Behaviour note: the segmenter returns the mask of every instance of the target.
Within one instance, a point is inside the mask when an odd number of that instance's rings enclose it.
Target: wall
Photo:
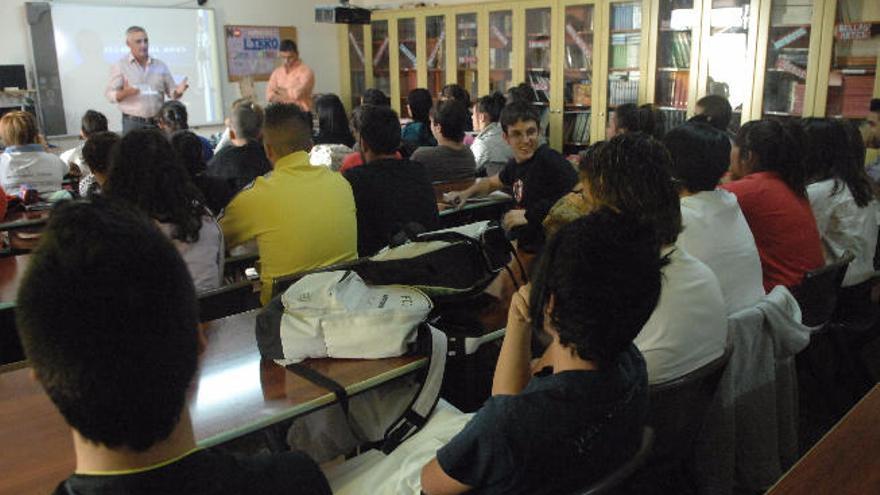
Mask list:
[[[339,92],[340,71],[337,61],[339,54],[336,25],[314,23],[314,6],[332,4],[332,0],[209,0],[204,7],[215,9],[219,43],[223,43],[223,25],[228,24],[251,25],[292,25],[298,29],[299,48],[301,57],[316,73],[316,92]],[[0,0],[0,38],[3,48],[0,52],[0,64],[25,64],[28,69],[28,76],[33,88],[33,65],[24,5],[27,0]],[[179,0],[92,0],[80,2],[65,0],[54,0],[58,3],[86,3],[99,5],[183,7],[188,8],[198,7],[196,1],[183,2]],[[239,95],[238,86],[227,82],[223,88],[224,106],[228,107]],[[221,48],[220,55],[221,75],[226,82],[225,48]],[[257,92],[262,99],[265,93],[265,83],[257,83]],[[120,37],[127,26],[120,26]]]

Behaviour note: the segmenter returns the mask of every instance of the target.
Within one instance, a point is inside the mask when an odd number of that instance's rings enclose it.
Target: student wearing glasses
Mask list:
[[[470,197],[487,195],[506,186],[512,189],[516,207],[503,216],[503,225],[518,242],[518,246],[528,251],[537,251],[544,242],[543,221],[553,205],[574,187],[577,181],[577,175],[571,164],[560,154],[545,144],[540,144],[540,118],[532,105],[524,102],[515,102],[508,105],[502,110],[500,121],[504,139],[512,149],[513,157],[498,174],[479,181],[467,189],[446,194],[444,199],[459,207]]]

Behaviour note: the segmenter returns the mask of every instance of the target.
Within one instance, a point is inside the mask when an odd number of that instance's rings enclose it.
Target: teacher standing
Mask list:
[[[298,105],[303,111],[310,112],[313,107],[312,93],[315,81],[314,73],[299,57],[297,46],[293,40],[285,39],[280,43],[279,52],[279,57],[283,59],[284,63],[273,71],[268,82],[266,97],[270,103],[292,103]]]
[[[117,106],[122,113],[123,134],[136,129],[157,127],[156,117],[166,98],[179,99],[188,88],[187,77],[181,83],[176,85],[168,67],[161,61],[149,56],[149,40],[145,29],[139,26],[131,26],[126,31],[126,43],[130,50],[129,54],[112,66],[110,80],[105,93],[108,99]]]

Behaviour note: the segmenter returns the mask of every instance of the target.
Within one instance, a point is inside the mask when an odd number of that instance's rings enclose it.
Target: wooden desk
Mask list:
[[[880,401],[880,384],[876,386],[857,404],[787,473],[768,491],[769,495],[799,494],[810,493],[843,495],[848,494],[859,495],[880,493]]]
[[[513,200],[509,195],[501,193],[493,193],[492,195],[473,201],[466,202],[465,205],[457,209],[445,203],[438,203],[439,215],[439,228],[447,228],[479,221],[488,220],[500,220],[502,216],[513,204]]]
[[[270,361],[261,361],[254,337],[256,310],[211,322],[206,332],[208,344],[191,391],[189,407],[198,444],[203,447],[212,446],[290,418],[303,415],[335,401],[335,396]],[[30,379],[28,368],[0,374],[0,454],[0,494],[50,493],[58,483],[74,470],[75,460],[69,430],[60,414],[39,385]],[[343,385],[351,396],[427,366],[427,359],[418,355],[378,360],[310,360],[307,364]]]
[[[0,223],[0,231],[6,231],[15,230],[32,227],[40,227],[45,225],[48,221],[51,210],[40,210],[36,211],[20,211],[7,214]]]

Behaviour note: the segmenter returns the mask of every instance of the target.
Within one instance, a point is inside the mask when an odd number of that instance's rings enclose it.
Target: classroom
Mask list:
[[[636,494],[880,494],[880,2],[873,0],[52,0],[0,1],[0,446],[0,495],[11,494]]]

